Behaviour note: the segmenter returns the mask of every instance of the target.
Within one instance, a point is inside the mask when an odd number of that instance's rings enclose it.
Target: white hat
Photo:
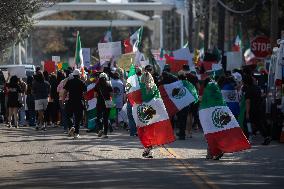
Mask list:
[[[241,82],[242,80],[242,75],[240,73],[236,72],[234,73],[232,73],[232,75],[234,78],[236,82]]]
[[[102,72],[99,76],[99,78],[103,78],[108,79],[108,78],[107,74],[103,72],[103,74]]]
[[[79,69],[75,69],[72,74],[73,76],[80,75],[80,70]]]

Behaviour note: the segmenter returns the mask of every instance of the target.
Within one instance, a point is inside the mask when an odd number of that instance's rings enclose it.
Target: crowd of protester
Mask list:
[[[126,77],[127,73],[120,68],[111,68],[108,66],[92,75],[92,77],[81,74],[80,70],[71,68],[51,74],[38,68],[33,76],[28,76],[25,80],[21,79],[16,76],[12,76],[5,80],[2,72],[0,72],[1,102],[1,118],[3,122],[7,123],[8,127],[17,127],[29,126],[33,127],[37,130],[45,130],[49,127],[61,127],[64,133],[77,139],[79,137],[81,127],[87,127],[88,122],[86,116],[87,104],[84,98],[88,85],[95,83],[94,91],[97,99],[96,110],[97,114],[95,123],[97,127],[88,130],[88,132],[96,132],[99,137],[108,138],[108,132],[121,126],[120,122],[118,119],[118,114],[126,105],[127,119],[123,125],[127,124],[130,136],[137,136],[137,132],[135,122],[133,118],[131,105],[128,101],[125,93]],[[271,139],[268,126],[266,123],[265,114],[264,99],[251,70],[247,69],[227,72],[221,76],[214,76],[221,90],[231,90],[235,91],[233,99],[237,99],[237,103],[233,104],[227,103],[233,114],[238,119],[240,116],[242,98],[246,104],[245,117],[240,125],[244,125],[242,128],[249,139],[259,131],[264,138],[263,144],[266,145],[270,143]],[[165,65],[164,69],[159,74],[155,73],[155,67],[148,65],[144,68],[136,67],[136,73],[147,86],[154,82],[157,86],[172,83],[179,80],[186,80],[193,84],[199,93],[199,101],[202,101],[202,96],[203,90],[207,83],[212,80],[211,76],[202,81],[198,77],[198,71],[190,71],[189,66],[185,64],[180,72],[173,74],[169,65]],[[171,117],[172,124],[176,131],[177,139],[181,140],[185,140],[187,136],[191,138],[194,130],[201,130],[198,114],[199,103],[194,103],[180,110],[175,116]],[[116,111],[116,119],[110,122],[109,117],[111,109],[105,103],[111,99],[113,99]],[[149,155],[146,150],[145,156]],[[120,91],[118,94],[116,90]]]

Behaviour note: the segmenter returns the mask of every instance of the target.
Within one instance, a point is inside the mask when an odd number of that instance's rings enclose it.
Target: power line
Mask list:
[[[220,0],[217,0],[217,2],[221,5],[227,10],[230,12],[238,14],[246,14],[251,12],[256,8],[257,4],[255,1],[255,3],[250,9],[239,11],[240,10],[235,10],[229,7],[224,3]]]

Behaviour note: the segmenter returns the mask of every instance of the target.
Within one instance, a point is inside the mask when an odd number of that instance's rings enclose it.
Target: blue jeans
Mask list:
[[[136,124],[133,117],[132,111],[132,107],[130,103],[128,101],[127,104],[127,108],[128,122],[130,123],[128,123],[130,130],[130,136],[133,136],[138,133],[137,132]]]
[[[24,125],[26,124],[25,115],[26,117],[25,112],[25,108],[23,107],[22,106],[19,110],[19,125],[23,126]]]

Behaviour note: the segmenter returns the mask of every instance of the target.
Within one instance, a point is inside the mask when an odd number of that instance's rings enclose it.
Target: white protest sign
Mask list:
[[[27,77],[26,74],[25,66],[18,66],[16,67],[12,67],[8,68],[8,73],[9,71],[10,76],[14,76],[15,75],[19,78],[25,78]]]
[[[234,69],[240,69],[242,65],[242,56],[241,52],[228,52],[226,53],[227,59],[227,63],[226,70],[228,71],[232,71]]]
[[[179,60],[188,60],[188,65],[191,66],[189,67],[194,66],[193,61],[193,55],[190,53],[189,48],[183,48],[173,51],[173,53],[174,59]]]
[[[102,43],[98,43],[98,47],[99,53],[100,61],[109,61],[111,59],[119,57],[122,53],[121,46],[121,41],[117,42]]]
[[[60,62],[60,56],[52,56],[52,61],[56,63]]]
[[[84,66],[89,67],[91,62],[90,49],[91,48],[82,48],[82,52],[83,56]]]

